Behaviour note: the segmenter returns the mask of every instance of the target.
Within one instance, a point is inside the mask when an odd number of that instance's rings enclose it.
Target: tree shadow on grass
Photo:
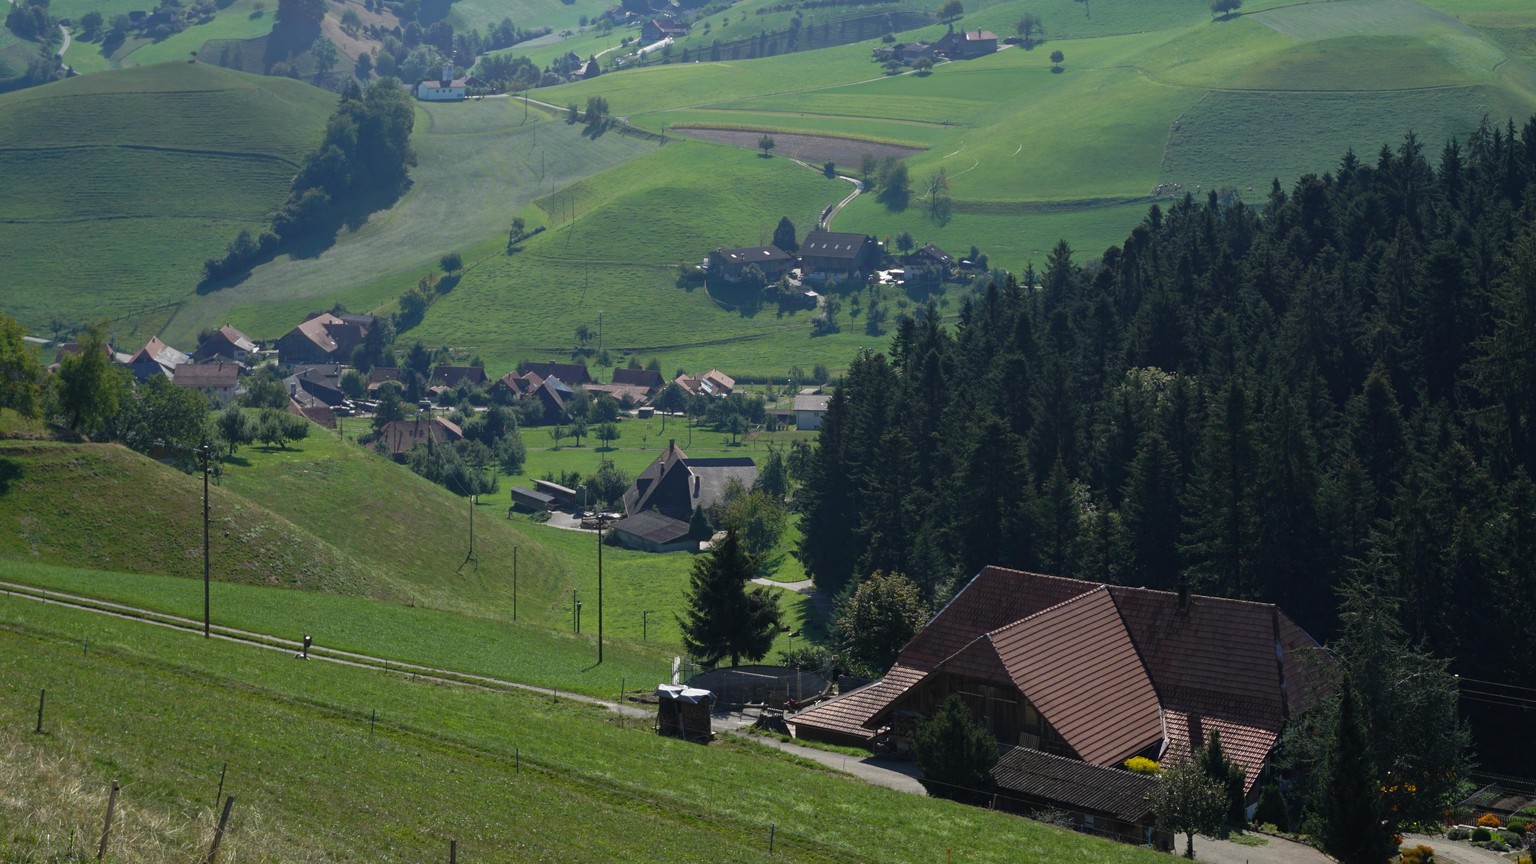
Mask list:
[[[23,473],[20,463],[10,459],[0,458],[0,496],[9,493],[11,482],[20,479]]]

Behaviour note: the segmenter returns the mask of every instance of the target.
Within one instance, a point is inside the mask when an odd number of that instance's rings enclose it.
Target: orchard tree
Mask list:
[[[1033,13],[1025,13],[1016,24],[1016,31],[1023,40],[1023,44],[1026,49],[1031,47],[1043,38],[1045,31],[1040,17]]]
[[[725,536],[707,553],[694,560],[685,614],[676,617],[688,655],[711,665],[729,657],[731,667],[737,667],[742,659],[757,660],[767,655],[779,630],[782,616],[776,595],[760,585],[747,592],[747,584],[759,571],[760,560],[748,551],[734,528],[727,527]]]
[[[1052,72],[1061,72],[1061,65],[1064,60],[1064,53],[1059,48],[1050,54],[1050,59],[1053,65]]]
[[[1242,7],[1242,0],[1211,0],[1210,7],[1213,17],[1224,17],[1229,16]]]
[[[759,139],[758,146],[762,151],[762,155],[765,159],[770,156],[770,151],[776,147],[776,143],[774,139],[771,135],[765,134]]]
[[[92,435],[106,430],[118,413],[120,400],[128,386],[125,371],[111,364],[105,331],[99,326],[93,326],[80,338],[78,351],[64,357],[54,378],[53,395],[54,412],[62,418],[64,425],[77,433]]]
[[[1226,795],[1222,784],[1210,778],[1196,759],[1183,759],[1171,764],[1164,762],[1158,785],[1152,790],[1151,801],[1159,827],[1174,834],[1182,833],[1188,836],[1185,857],[1194,859],[1193,837],[1196,833],[1211,836],[1220,830],[1227,805]]]

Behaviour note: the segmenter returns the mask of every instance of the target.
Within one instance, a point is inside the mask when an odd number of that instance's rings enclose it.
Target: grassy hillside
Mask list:
[[[27,860],[64,859],[74,837],[93,837],[106,785],[120,781],[119,804],[135,827],[156,818],[161,832],[115,831],[112,855],[153,862],[188,859],[185,852],[167,850],[158,858],[132,844],[206,842],[221,765],[229,765],[223,791],[237,799],[223,860],[348,861],[442,860],[452,838],[462,860],[675,862],[713,860],[723,848],[766,857],[771,830],[774,860],[794,862],[916,861],[1013,861],[1026,848],[1031,860],[1052,864],[1089,860],[1121,864],[1157,860],[1152,853],[1002,814],[872,787],[756,745],[723,741],[706,748],[615,725],[602,710],[545,698],[412,683],[404,678],[317,662],[299,663],[278,654],[13,599],[0,602],[0,729],[4,765],[26,767],[9,775],[0,809],[0,858]],[[40,688],[48,688],[47,735],[24,734]]]
[[[513,612],[513,549],[517,548],[517,620],[539,631],[519,653],[532,657],[554,649],[529,647],[568,638],[573,590],[585,605],[583,630],[589,640],[596,631],[597,550],[593,533],[561,531],[507,515],[509,487],[529,478],[507,478],[499,495],[486,497],[475,510],[475,563],[467,564],[470,503],[392,462],[316,427],[312,436],[286,450],[243,448],[211,491],[213,577],[221,582],[294,588],[409,605],[349,606],[354,600],[278,593],[278,599],[245,600],[255,618],[220,618],[227,623],[295,629],[305,625],[302,609],[313,609],[327,622],[348,618],[351,647],[388,654],[403,630],[437,632],[438,638],[410,637],[429,644],[459,630],[459,615],[478,622],[482,642],[501,642]],[[0,573],[183,614],[201,614],[181,604],[201,599],[165,589],[172,581],[91,573],[81,578],[59,568],[23,571],[30,564],[182,577],[201,576],[201,487],[199,480],[116,446],[10,441],[0,445]],[[651,646],[676,646],[675,613],[682,611],[691,555],[653,555],[609,547],[604,552],[605,633],[609,638],[639,644],[644,629],[641,611],[649,608]],[[591,446],[559,451],[570,463],[534,457],[539,473],[559,466],[595,470]],[[636,437],[622,462],[632,472],[656,455],[625,425]],[[800,595],[786,594],[782,603],[791,621],[802,625],[810,609]],[[701,431],[695,434],[700,453],[742,452]],[[512,658],[497,656],[473,670],[495,675]],[[374,616],[417,616],[380,627],[385,637],[374,634]],[[587,658],[591,644],[564,647]],[[436,616],[432,628],[420,623],[420,616]],[[340,625],[325,623],[334,640]],[[531,448],[544,444],[528,434]]]
[[[582,182],[536,202],[552,229],[529,241],[521,254],[488,258],[432,308],[422,326],[410,334],[431,344],[473,346],[493,369],[509,368],[516,360],[570,351],[578,325],[595,327],[601,312],[605,347],[616,353],[632,351],[643,357],[660,356],[669,371],[678,366],[782,374],[792,365],[839,361],[869,339],[857,327],[832,337],[812,338],[809,312],[776,317],[773,307],[749,316],[721,307],[702,289],[686,291],[673,286],[679,262],[697,263],[714,247],[767,243],[780,217],[787,215],[804,232],[813,225],[818,211],[848,194],[848,183],[827,179],[784,158],[764,159],[741,149],[678,140],[617,169]]]
[[[0,441],[0,556],[81,567],[117,569],[184,577],[202,575],[201,479],[181,473],[116,445]],[[220,580],[245,584],[274,585],[382,598],[405,596],[372,567],[314,536],[311,532],[222,487],[210,489],[211,547]]]
[[[255,78],[199,64],[178,63],[81,77],[0,96],[0,267],[6,274],[5,311],[40,330],[54,316],[73,323],[125,316],[190,297],[204,259],[219,252],[240,228],[260,229],[268,212],[281,203],[300,159],[317,141],[334,100],[329,94],[289,80]]]
[[[611,133],[594,140],[581,135],[583,127],[569,125],[536,108],[526,111],[521,101],[494,99],[437,105],[418,103],[413,143],[419,162],[411,172],[412,188],[394,208],[377,213],[360,229],[342,233],[335,245],[314,259],[283,257],[258,269],[240,286],[189,302],[167,326],[167,339],[187,341],[204,326],[230,320],[258,338],[276,338],[316,308],[327,308],[338,299],[355,309],[373,308],[391,301],[447,252],[462,250],[469,265],[484,255],[502,255],[509,223],[535,198],[656,149],[656,144]],[[473,247],[490,238],[483,251]],[[444,341],[458,345],[459,336]]]

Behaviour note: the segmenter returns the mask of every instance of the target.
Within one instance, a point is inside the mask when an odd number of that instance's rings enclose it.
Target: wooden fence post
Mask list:
[[[99,845],[97,859],[98,863],[103,859],[108,843],[114,815],[116,797],[120,787],[118,781],[113,780],[109,796],[104,827]]]
[[[222,839],[224,835],[234,800],[234,795],[225,799],[225,804],[214,834],[210,848],[206,856],[203,860],[203,864],[214,864]]]
[[[36,734],[43,734],[43,728],[44,710],[46,694],[46,689],[41,689],[37,717],[36,729],[35,730]]]
[[[449,864],[457,864],[457,847],[456,840],[450,839]]]
[[[215,806],[217,809],[219,801],[223,799],[222,790],[224,786],[227,769],[227,760],[221,769],[221,773],[215,800]]]

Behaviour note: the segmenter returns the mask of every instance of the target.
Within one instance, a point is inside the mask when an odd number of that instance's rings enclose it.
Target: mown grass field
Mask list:
[[[282,202],[297,164],[318,139],[334,97],[291,80],[254,78],[203,65],[179,63],[103,75],[91,75],[0,96],[0,269],[6,273],[5,311],[40,330],[53,316],[74,323],[114,318],[191,296],[204,258],[219,251],[240,228],[260,229],[268,212]]]
[[[539,697],[412,683],[398,676],[292,659],[284,655],[13,599],[0,600],[0,658],[10,673],[0,682],[0,721],[7,764],[59,765],[53,770],[20,772],[0,808],[0,853],[26,861],[61,857],[87,844],[100,810],[78,827],[65,819],[45,834],[31,820],[55,810],[63,774],[93,790],[120,781],[119,803],[208,829],[221,766],[229,764],[223,792],[237,798],[223,861],[364,861],[442,859],[452,838],[462,860],[677,862],[714,860],[722,847],[764,857],[772,830],[775,860],[814,862],[891,861],[1013,861],[1023,851],[1037,861],[1151,862],[1151,853],[981,809],[897,793],[844,779],[826,769],[744,742],[725,741],[703,748],[616,725],[600,709]],[[48,688],[47,735],[30,735],[36,692]]]

